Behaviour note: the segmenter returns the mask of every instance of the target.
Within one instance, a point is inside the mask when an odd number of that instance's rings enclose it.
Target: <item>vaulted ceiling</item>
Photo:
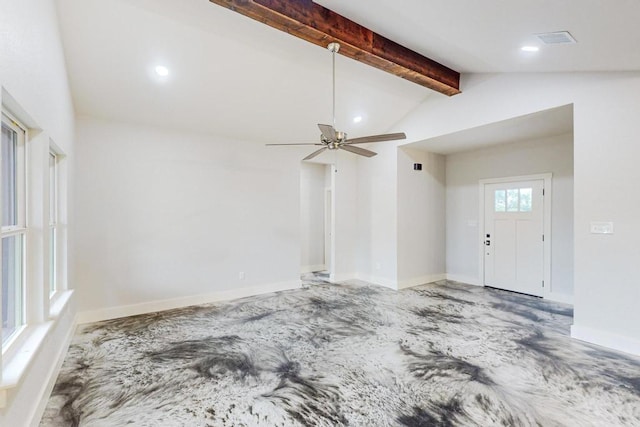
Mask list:
[[[326,50],[204,0],[56,0],[76,113],[114,120],[212,133],[261,142],[290,142],[314,140],[318,137],[316,123],[331,121],[331,54]],[[448,67],[464,73],[487,72],[519,72],[640,70],[640,28],[636,22],[640,14],[640,1],[621,0],[610,6],[595,0],[543,0],[534,2],[415,0],[398,3],[379,0],[317,0],[322,5]],[[386,132],[427,98],[443,95],[340,55],[337,61],[337,126],[352,136]],[[568,29],[578,41],[576,45],[544,46],[535,54],[519,51],[523,44],[539,44],[534,33]],[[154,74],[155,65],[166,65],[171,73],[164,80]],[[354,116],[363,116],[361,123],[353,123]]]

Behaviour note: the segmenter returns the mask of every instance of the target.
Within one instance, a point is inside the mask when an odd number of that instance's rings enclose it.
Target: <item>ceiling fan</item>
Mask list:
[[[357,144],[388,141],[405,139],[406,135],[402,132],[398,133],[385,134],[368,136],[351,139],[347,139],[347,133],[335,130],[335,105],[336,101],[335,90],[335,56],[340,48],[340,44],[335,42],[328,45],[328,50],[332,52],[333,62],[333,126],[324,124],[317,124],[321,132],[320,143],[301,143],[279,144],[265,144],[268,146],[288,146],[306,145],[323,146],[306,157],[302,160],[309,160],[317,156],[326,150],[334,150],[341,149],[356,154],[367,157],[375,156],[378,153],[355,146]]]

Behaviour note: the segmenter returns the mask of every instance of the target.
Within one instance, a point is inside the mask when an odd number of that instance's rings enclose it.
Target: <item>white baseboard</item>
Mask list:
[[[573,305],[573,297],[574,296],[565,294],[549,292],[544,295],[544,299],[557,302]]]
[[[399,281],[397,285],[398,290],[402,289],[409,288],[425,284],[439,281],[447,279],[447,274],[441,273],[443,274],[428,275],[405,280]]]
[[[330,275],[329,279],[331,282],[338,283],[356,279],[357,278],[356,274],[350,273],[352,274],[348,274],[340,273],[342,274]]]
[[[324,271],[326,268],[325,269],[325,264],[319,264],[317,265],[312,265],[302,266],[301,268],[301,272],[302,274],[320,271]]]
[[[356,277],[357,279],[373,284],[389,288],[394,290],[398,290],[398,284],[396,280],[389,279],[380,277],[372,276],[361,274],[357,274]]]
[[[293,281],[276,283],[232,289],[201,295],[190,296],[171,299],[153,301],[130,305],[106,308],[97,310],[80,312],[77,317],[77,324],[83,324],[124,317],[155,312],[191,306],[241,298],[268,293],[300,288],[301,282],[297,280]]]
[[[571,326],[571,337],[583,341],[631,354],[638,356],[640,356],[640,341],[627,337],[600,330],[592,328],[580,326],[575,324]]]
[[[484,286],[484,285],[481,280],[477,277],[460,275],[452,274],[446,274],[446,279],[449,280],[476,286]]]

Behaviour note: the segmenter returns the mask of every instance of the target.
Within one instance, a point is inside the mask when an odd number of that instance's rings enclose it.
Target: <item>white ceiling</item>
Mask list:
[[[75,108],[78,114],[137,123],[211,133],[264,142],[292,142],[314,140],[318,137],[317,123],[331,123],[331,54],[326,50],[204,0],[57,0],[59,16]],[[593,0],[538,0],[534,2],[494,0],[429,0],[406,0],[401,3],[378,0],[317,0],[323,5],[425,55],[461,72],[640,70],[640,24],[640,0],[616,0],[615,5]],[[337,65],[337,127],[353,137],[385,132],[430,96],[442,96],[422,87],[339,55]],[[523,44],[535,44],[534,33],[568,29],[579,42],[575,45],[543,47],[537,54],[525,54],[518,49]],[[153,68],[159,64],[166,65],[172,73],[164,82],[153,76]],[[351,122],[357,114],[365,119],[357,125]]]
[[[454,153],[496,145],[521,141],[538,139],[565,134],[573,132],[573,105],[567,105],[522,116],[437,137],[405,145],[405,147],[415,148],[445,155]]]
[[[422,54],[461,72],[469,73],[488,72],[528,72],[617,71],[640,70],[640,0],[545,0],[523,1],[487,0],[406,0],[399,2],[376,0],[315,0],[320,4]],[[579,43],[572,45],[542,45],[534,34],[568,30]],[[542,49],[535,54],[519,51],[522,45],[539,45]]]
[[[294,142],[319,139],[318,123],[332,123],[331,53],[326,49],[316,46],[204,0],[58,0],[59,14],[71,88],[77,114],[212,133],[263,142]],[[434,92],[360,63],[337,55],[337,127],[354,137],[372,133],[383,133]],[[164,82],[153,76],[156,64],[165,64],[172,74]],[[356,126],[351,119],[358,114],[364,120]]]

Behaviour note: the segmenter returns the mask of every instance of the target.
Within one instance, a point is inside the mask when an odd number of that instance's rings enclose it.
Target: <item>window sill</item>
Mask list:
[[[65,291],[56,291],[52,296],[50,300],[50,313],[49,318],[52,320],[57,319],[65,308],[73,293],[72,289]]]
[[[61,293],[57,297],[52,303],[50,320],[36,325],[28,326],[23,332],[25,338],[15,350],[15,352],[6,360],[2,359],[2,376],[0,380],[0,408],[4,408],[6,404],[8,390],[18,386],[35,358],[39,349],[42,345],[57,320],[69,301],[73,291],[66,291]]]

